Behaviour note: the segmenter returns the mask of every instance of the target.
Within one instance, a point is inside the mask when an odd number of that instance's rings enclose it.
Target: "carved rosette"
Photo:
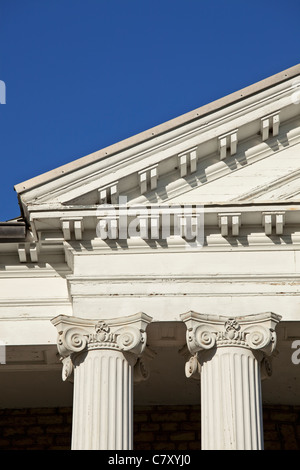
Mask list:
[[[267,357],[273,354],[276,344],[276,337],[275,326],[280,321],[281,317],[272,313],[261,314],[235,318],[220,316],[211,316],[200,314],[193,312],[189,312],[181,316],[187,327],[187,345],[190,352],[193,356],[186,365],[186,375],[190,376],[194,374],[195,364],[195,358],[198,353],[215,348],[226,347],[242,347],[261,352],[261,359],[264,369],[264,377],[271,375],[271,364]]]
[[[58,328],[58,338],[57,343],[58,351],[61,356],[63,365],[62,377],[65,381],[72,376],[74,365],[73,359],[83,352],[91,350],[107,349],[116,350],[124,353],[128,353],[137,358],[141,356],[146,346],[146,325],[151,322],[152,318],[142,313],[130,317],[124,318],[124,323],[122,326],[122,319],[113,320],[111,324],[102,320],[95,323],[81,319],[63,316],[56,317],[52,322]]]

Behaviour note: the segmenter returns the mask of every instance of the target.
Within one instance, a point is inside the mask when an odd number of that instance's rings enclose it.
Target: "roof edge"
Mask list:
[[[278,84],[288,80],[300,74],[300,64],[296,65],[278,73],[223,97],[184,114],[128,138],[85,156],[79,158],[71,162],[15,185],[14,188],[19,195],[36,187],[62,176],[89,165],[99,160],[107,158],[119,152],[156,137],[161,134],[174,129],[219,110],[236,102],[241,101],[251,96]]]

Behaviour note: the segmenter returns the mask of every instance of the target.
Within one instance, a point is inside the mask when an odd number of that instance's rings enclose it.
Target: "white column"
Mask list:
[[[74,382],[73,404],[72,450],[131,450],[133,442],[133,379],[136,374],[139,380],[147,375],[140,357],[146,345],[146,327],[152,318],[142,313],[133,316],[98,322],[72,317],[60,316],[51,321],[58,328],[58,349],[62,357],[63,365],[63,380],[72,378]]]
[[[198,314],[194,312],[189,312],[181,316],[187,327],[187,344],[192,356],[186,367],[186,376],[191,376],[200,370],[201,386],[201,418],[202,450],[263,450],[262,398],[261,393],[261,376],[270,375],[270,364],[269,359],[275,347],[276,341],[275,326],[280,320],[280,316],[270,313],[231,318],[227,317]]]

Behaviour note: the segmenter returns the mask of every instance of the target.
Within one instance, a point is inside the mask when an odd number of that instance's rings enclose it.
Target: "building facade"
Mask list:
[[[153,448],[153,432],[164,432],[160,447],[167,449],[176,439],[168,435],[158,419],[166,409],[178,436],[189,432],[190,449],[263,449],[266,434],[264,423],[267,413],[289,410],[294,427],[293,446],[300,444],[300,303],[299,299],[300,233],[300,69],[298,65],[157,127],[15,186],[21,210],[20,218],[0,223],[1,288],[0,308],[2,352],[0,410],[4,416],[35,414],[32,410],[72,410],[71,449],[124,450]],[[193,427],[187,414],[194,411],[202,420]],[[140,431],[145,437],[133,439],[143,414],[145,418]],[[145,417],[150,411],[159,415],[149,421]],[[3,447],[12,442],[3,436]],[[177,414],[177,421],[171,418],[171,412]],[[29,439],[28,448],[36,446]]]

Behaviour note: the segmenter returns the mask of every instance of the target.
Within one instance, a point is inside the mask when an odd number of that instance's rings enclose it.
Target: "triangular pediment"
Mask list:
[[[219,203],[298,199],[300,192],[299,176],[300,172],[300,113],[299,84],[300,66],[292,69],[186,115],[132,138],[29,181],[15,186],[25,215],[29,216],[32,207],[43,207],[47,209],[97,206],[103,204],[118,204],[120,196],[130,204],[205,203]]]

